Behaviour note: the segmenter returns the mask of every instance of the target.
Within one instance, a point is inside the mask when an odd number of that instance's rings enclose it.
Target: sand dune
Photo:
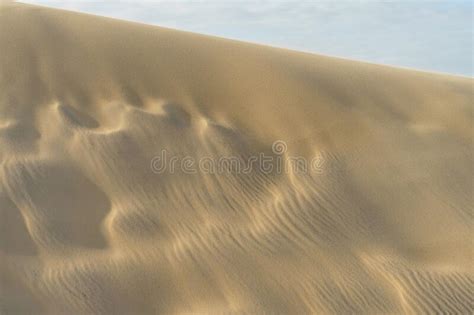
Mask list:
[[[326,314],[436,313],[467,314],[474,313],[472,256],[473,222],[473,104],[472,79],[375,65],[279,49],[87,15],[21,4],[4,4],[0,10],[0,314],[167,314],[171,313]],[[298,156],[307,161],[318,160],[317,170],[252,168],[246,172],[229,167],[218,172],[157,171],[153,163],[164,149],[171,156],[214,161],[222,156],[244,161],[264,153],[274,161]],[[278,153],[272,145],[276,142],[284,146]]]

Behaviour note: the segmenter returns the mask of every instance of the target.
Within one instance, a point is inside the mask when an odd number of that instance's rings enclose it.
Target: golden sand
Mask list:
[[[474,280],[472,264],[473,216],[473,80],[320,56],[70,12],[20,4],[4,4],[0,12],[0,314],[223,314],[293,314],[472,313]],[[248,172],[153,172],[149,163],[165,148],[170,155],[187,156],[196,160],[206,157],[235,156],[241,159],[263,153],[276,157],[271,145],[278,140],[285,145],[283,156],[299,156],[308,161],[320,157],[318,172],[270,171],[255,168]]]

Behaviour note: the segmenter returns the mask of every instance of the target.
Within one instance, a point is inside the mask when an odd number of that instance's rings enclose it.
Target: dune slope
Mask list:
[[[473,191],[473,100],[471,79],[387,67],[279,49],[87,15],[20,4],[6,4],[0,10],[0,314],[45,313],[54,314],[241,313],[257,314],[440,313],[466,314],[474,312],[472,255]],[[263,168],[260,164],[245,171],[229,167],[214,172],[182,168],[161,170],[163,149],[169,157],[199,161],[233,156],[238,162],[265,153],[274,163],[294,157],[317,162],[316,168]]]

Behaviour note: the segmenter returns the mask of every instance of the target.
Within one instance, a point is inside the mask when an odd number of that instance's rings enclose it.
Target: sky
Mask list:
[[[461,0],[431,1],[422,0],[404,1],[306,1],[288,0],[284,1],[206,0],[142,1],[120,0],[111,1],[71,0],[25,0],[24,2],[66,9],[195,32],[321,54],[436,72],[442,72],[473,77],[473,2]]]

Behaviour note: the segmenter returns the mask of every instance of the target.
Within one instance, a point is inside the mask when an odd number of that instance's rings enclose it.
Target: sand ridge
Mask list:
[[[48,8],[14,3],[0,6],[0,313],[92,314],[245,313],[255,314],[439,313],[473,313],[472,224],[473,217],[472,170],[473,79],[394,68],[291,51]],[[279,172],[253,168],[248,172],[190,173],[178,168],[175,173],[154,171],[150,163],[164,149],[171,155],[199,159],[231,156],[243,161],[263,153],[278,158],[272,147],[276,140],[286,144],[281,156],[299,156],[308,160],[319,157],[318,172]]]

